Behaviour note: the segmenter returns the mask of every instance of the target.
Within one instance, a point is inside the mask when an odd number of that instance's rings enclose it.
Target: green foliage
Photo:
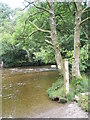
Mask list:
[[[71,83],[74,89],[74,93],[77,95],[80,93],[84,93],[88,91],[88,77],[83,74],[81,79],[73,78],[73,80],[71,80]]]
[[[19,66],[16,64],[20,64],[18,63],[23,64],[23,62],[27,61],[27,52],[21,48],[19,46],[19,48],[16,46],[14,46],[10,44],[6,44],[7,46],[8,47],[4,46],[2,46],[7,48],[4,48],[4,52],[2,56],[2,60],[4,61],[5,65],[13,66],[14,67],[15,65]],[[5,44],[4,43],[4,45],[5,45]]]
[[[46,64],[50,63],[54,63],[55,62],[54,55],[54,54],[50,48],[47,48],[46,50],[41,47],[39,52],[36,52],[34,53],[35,57],[34,59],[37,60],[41,60]]]
[[[2,44],[2,46],[0,46],[0,56],[4,61],[5,63],[3,64],[8,64],[12,62],[13,65],[17,64],[17,62],[21,64],[22,62],[21,58],[19,56],[18,60],[15,53],[19,54],[20,56],[21,50],[21,49],[26,52],[25,58],[22,52],[22,56],[25,62],[27,63],[27,60],[30,64],[29,65],[51,64],[55,64],[54,52],[52,48],[45,42],[45,36],[49,36],[49,34],[47,33],[43,33],[39,31],[30,36],[30,34],[36,30],[36,28],[29,23],[29,20],[33,22],[39,27],[46,30],[50,30],[49,18],[49,14],[46,12],[41,13],[33,15],[30,18],[29,15],[32,14],[33,14],[37,12],[40,12],[40,10],[33,7],[28,8],[25,12],[19,11],[18,9],[14,10],[11,9],[8,5],[1,3],[0,4],[0,44]],[[63,58],[67,58],[69,61],[69,63],[70,73],[72,68],[72,63],[74,44],[74,34],[73,36],[74,30],[74,18],[73,13],[75,10],[75,8],[73,4],[71,3],[58,3],[56,2],[54,5],[55,14],[56,20],[56,26],[58,38],[60,46],[60,50]],[[87,34],[87,30],[88,26],[89,25],[85,24],[85,28],[83,31],[84,25],[82,25],[80,41],[81,42],[80,55],[80,69],[81,71],[85,71],[89,68],[88,51],[88,44],[87,39],[85,35],[85,31]],[[45,9],[49,9],[48,4],[45,2],[42,2],[37,4],[37,5],[42,7],[42,5]],[[83,18],[86,16],[84,15],[81,17]],[[68,8],[68,4],[69,4],[70,9]],[[13,47],[15,46],[17,49],[17,50]],[[50,39],[49,39],[50,41],[52,40]],[[17,61],[16,63],[14,62]],[[26,24],[25,22],[26,20]]]
[[[80,70],[83,71],[84,71],[88,68],[89,68],[90,65],[88,61],[89,61],[88,58],[89,55],[88,50],[88,44],[87,44],[83,46],[80,51]]]
[[[54,100],[54,98],[58,96],[62,96],[62,98],[64,94],[65,96],[65,93],[63,85],[63,80],[62,79],[58,79],[57,82],[52,85],[52,87],[47,90],[48,95],[50,99]],[[61,87],[61,92],[60,90]],[[60,85],[60,83],[61,83],[61,84]]]
[[[53,84],[52,87],[50,87],[47,91],[49,98],[53,100],[57,97],[62,98],[64,98],[68,101],[73,101],[76,94],[78,97],[80,93],[86,93],[88,90],[88,77],[84,75],[81,76],[83,76],[82,79],[80,79],[72,78],[74,79],[70,81],[69,90],[70,92],[67,94],[65,93],[64,80],[60,78],[59,77],[58,81],[55,81],[57,82]]]
[[[70,84],[70,91],[67,95],[65,92],[64,81],[63,83],[64,80],[60,78],[59,78],[57,82],[52,85],[52,87],[47,90],[47,91],[49,98],[53,100],[57,97],[66,99],[68,101],[73,101],[74,99],[74,92],[72,87]]]
[[[88,96],[86,95],[81,95],[80,93],[79,98],[78,104],[85,112],[90,111],[89,107],[88,106]]]

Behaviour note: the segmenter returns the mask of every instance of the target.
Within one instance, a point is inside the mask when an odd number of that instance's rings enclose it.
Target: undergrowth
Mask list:
[[[84,75],[82,75],[82,79],[78,79],[74,78],[75,79],[70,80],[69,89],[69,93],[67,94],[65,93],[64,82],[63,78],[59,78],[55,83],[53,83],[52,87],[50,87],[47,91],[48,95],[51,100],[53,100],[57,97],[66,99],[68,101],[74,101],[74,99],[75,95],[79,96],[80,100],[79,98],[78,104],[83,110],[88,111],[88,96],[84,95],[86,96],[82,96],[81,93],[85,93],[88,92],[88,77]]]

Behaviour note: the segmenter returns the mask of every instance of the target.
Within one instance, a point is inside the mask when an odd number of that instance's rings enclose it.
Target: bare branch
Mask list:
[[[46,42],[50,45],[53,46],[53,43],[47,40],[44,41]]]
[[[77,12],[77,9],[76,2],[73,2],[76,10]]]
[[[34,0],[31,2],[27,0],[23,0],[29,4],[33,4],[33,3],[38,1],[36,0]]]
[[[39,31],[37,30],[35,30],[35,31],[29,34],[28,37],[30,37],[31,36],[37,32]]]
[[[31,5],[29,4],[25,6],[22,10],[22,11],[29,7]]]
[[[40,28],[32,22],[30,20],[29,22],[30,24],[34,26],[37,30],[43,32],[52,34],[51,33],[51,31],[42,29]]]
[[[87,8],[88,9],[90,8],[90,7],[86,7],[85,9],[83,9],[82,13],[88,12]]]
[[[34,3],[33,5],[38,9],[40,9],[45,11],[49,13],[50,15],[50,11],[42,7],[36,6]]]
[[[79,24],[80,25],[86,21],[90,19],[90,17],[85,18],[87,19],[82,20]]]
[[[47,1],[49,0],[46,0],[49,7],[51,7],[49,2]]]
[[[90,12],[90,10],[86,10],[81,12],[83,13],[81,14],[88,12]]]
[[[22,10],[24,10],[34,3],[36,1],[30,2],[26,0],[23,0],[28,3]]]

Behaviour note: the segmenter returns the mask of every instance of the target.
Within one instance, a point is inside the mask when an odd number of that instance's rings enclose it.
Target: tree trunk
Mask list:
[[[81,22],[81,13],[82,13],[81,9],[81,5],[80,4],[82,3],[78,2],[77,1],[76,6],[77,8],[75,16],[75,22],[74,35],[74,52],[72,66],[72,77],[81,78],[79,67],[79,58],[80,54],[79,56],[80,52],[80,27],[79,23]]]
[[[53,2],[48,1],[49,5],[50,17],[50,21],[51,35],[52,41],[55,54],[55,58],[57,65],[58,68],[62,75],[63,73],[63,61],[60,51],[59,43],[58,40],[56,28],[55,17],[54,13]]]

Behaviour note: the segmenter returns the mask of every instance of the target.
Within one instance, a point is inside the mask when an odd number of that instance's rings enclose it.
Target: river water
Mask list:
[[[50,66],[44,66],[40,67],[33,67],[21,68],[17,68],[3,69],[2,76],[2,116],[8,118],[8,117],[19,118],[28,118],[33,117],[50,109],[54,108],[58,106],[60,106],[60,104],[50,100],[47,95],[47,94],[46,90],[56,81],[59,75],[58,76],[58,72],[55,68],[51,68]]]

